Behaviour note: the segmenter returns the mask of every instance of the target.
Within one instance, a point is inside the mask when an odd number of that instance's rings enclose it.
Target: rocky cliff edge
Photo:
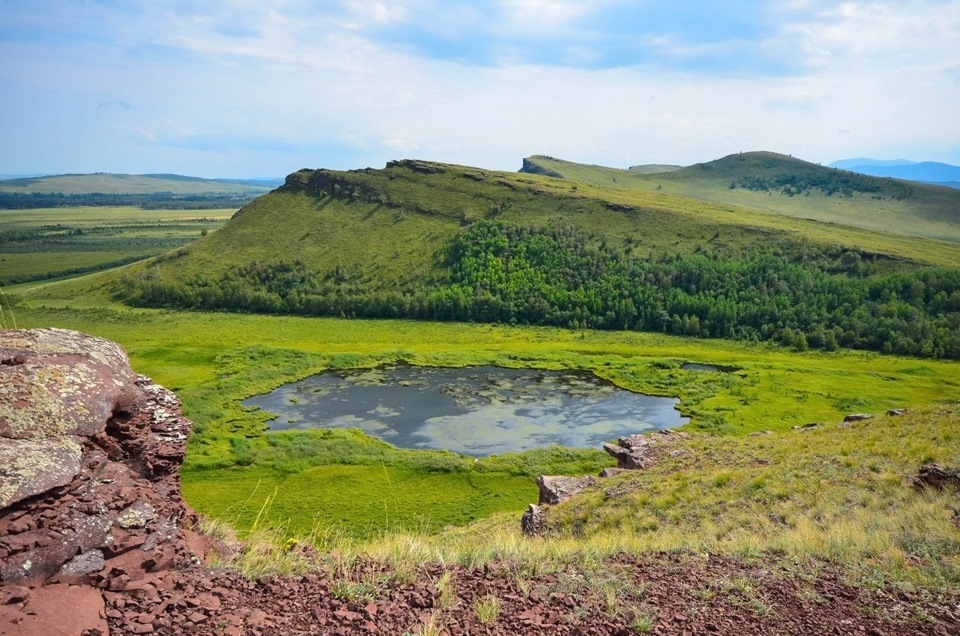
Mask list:
[[[190,422],[183,417],[176,396],[130,368],[128,357],[116,343],[63,329],[0,330],[0,634],[108,634],[104,596],[152,586],[161,573],[193,562],[185,530],[192,515],[181,499],[178,469],[183,459]]]

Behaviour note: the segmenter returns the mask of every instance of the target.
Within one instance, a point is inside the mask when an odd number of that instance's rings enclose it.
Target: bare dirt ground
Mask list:
[[[720,558],[697,558],[658,554],[638,558],[622,556],[602,565],[606,580],[598,584],[590,580],[598,575],[575,570],[546,576],[520,577],[497,565],[478,569],[423,567],[412,581],[388,580],[390,572],[369,564],[339,576],[264,577],[252,582],[233,572],[203,570],[172,571],[142,579],[125,592],[104,591],[105,613],[113,634],[180,633],[240,635],[361,634],[540,634],[575,635],[640,634],[685,635],[702,634],[779,635],[796,634],[939,635],[960,634],[960,598],[934,598],[877,592],[845,585],[840,574],[826,568],[815,578]],[[363,587],[360,581],[388,581]],[[494,597],[497,611],[488,611]]]

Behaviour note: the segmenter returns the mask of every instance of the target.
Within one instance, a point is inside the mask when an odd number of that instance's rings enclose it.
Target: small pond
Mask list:
[[[270,424],[271,430],[317,428],[359,428],[398,447],[414,449],[442,449],[478,457],[557,445],[597,449],[605,442],[626,434],[679,426],[688,422],[676,409],[679,399],[649,396],[624,390],[590,373],[483,367],[454,368],[391,366],[376,369],[330,371],[279,387],[271,393],[246,399],[243,403],[279,415]]]

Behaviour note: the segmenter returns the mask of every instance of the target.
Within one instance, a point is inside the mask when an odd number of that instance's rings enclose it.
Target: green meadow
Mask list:
[[[241,406],[240,400],[325,369],[367,367],[400,360],[419,365],[456,366],[489,364],[511,367],[589,370],[630,390],[680,398],[680,411],[692,418],[685,430],[739,437],[758,431],[773,431],[778,440],[795,426],[816,422],[838,422],[851,411],[876,412],[960,399],[960,377],[955,363],[912,359],[864,352],[798,353],[773,346],[646,334],[404,321],[371,321],[132,309],[115,304],[96,308],[21,300],[14,309],[18,327],[55,326],[76,329],[115,340],[128,351],[135,369],[177,392],[194,427],[182,476],[187,501],[199,511],[247,531],[264,523],[298,536],[333,528],[355,538],[381,535],[386,529],[434,532],[448,525],[461,525],[500,511],[518,515],[536,496],[535,477],[540,474],[592,474],[614,462],[598,449],[551,449],[475,460],[446,452],[400,450],[354,430],[265,432],[268,414]],[[686,361],[734,368],[729,374],[681,370]]]

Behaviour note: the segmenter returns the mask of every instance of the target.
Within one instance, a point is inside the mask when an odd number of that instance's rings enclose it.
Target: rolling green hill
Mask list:
[[[883,203],[906,196],[902,184],[861,177],[851,182],[841,173],[764,152],[651,176],[549,160],[544,172],[568,172],[569,177],[499,172],[413,160],[392,162],[383,170],[302,170],[287,177],[285,185],[242,208],[223,228],[190,245],[125,270],[105,286],[113,296],[134,305],[272,313],[517,323],[665,332],[709,337],[775,341],[801,349],[851,347],[934,357],[960,357],[960,244],[876,231],[673,194],[641,185],[657,178],[689,188],[697,181],[728,184],[718,190],[757,198],[760,185],[773,183],[786,165],[796,167],[790,186],[802,194],[776,195],[797,201],[850,200],[867,210],[869,191]],[[917,212],[916,223],[932,223]],[[923,202],[923,191],[909,196]]]
[[[261,194],[269,191],[273,186],[263,182],[235,180],[224,180],[206,179],[169,174],[132,175],[128,174],[96,173],[92,174],[69,174],[17,179],[0,180],[0,192],[29,194],[38,193],[85,194],[152,194],[156,193],[187,194],[249,193]]]
[[[284,187],[243,207],[221,231],[160,261],[159,270],[183,276],[198,275],[217,276],[241,262],[268,262],[295,256],[312,271],[327,274],[336,269],[355,283],[382,289],[438,275],[442,263],[438,251],[464,227],[483,219],[527,226],[569,224],[632,251],[687,253],[705,250],[732,254],[777,242],[789,247],[802,243],[854,246],[888,263],[907,262],[960,267],[960,245],[927,241],[774,215],[762,211],[607,184],[584,177],[584,173],[606,174],[613,169],[582,165],[574,177],[580,184],[537,175],[499,172],[420,161],[391,162],[384,170],[369,169],[352,171],[303,170],[289,176]],[[727,170],[721,179],[728,181],[731,175]]]
[[[960,194],[953,188],[887,178],[874,177],[811,163],[787,156],[769,152],[751,152],[738,154],[672,171],[649,174],[644,172],[578,164],[539,155],[525,159],[525,170],[536,170],[569,180],[620,191],[656,192],[757,209],[795,217],[845,225],[883,232],[960,242]]]

